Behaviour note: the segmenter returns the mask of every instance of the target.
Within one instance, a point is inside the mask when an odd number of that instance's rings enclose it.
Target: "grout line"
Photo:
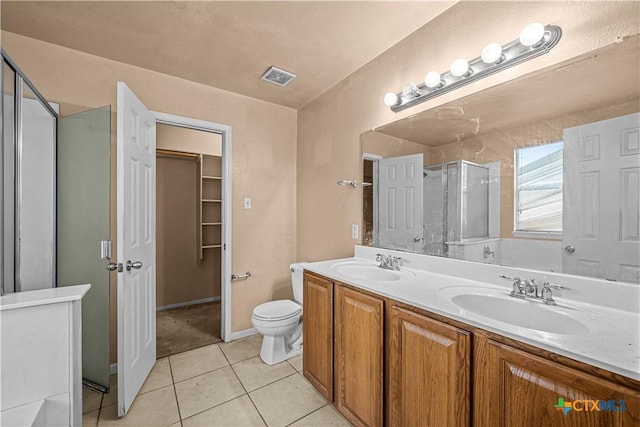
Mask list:
[[[172,383],[174,394],[176,401],[176,406],[177,406],[180,425],[182,426],[182,419],[179,400],[178,400],[176,387],[175,384],[171,362],[169,358],[167,358],[167,361],[169,365],[169,367]]]
[[[247,392],[248,393],[252,393],[259,390],[271,385],[275,383],[288,378],[298,373],[299,372],[295,372],[291,374],[289,374],[283,377],[273,381],[267,384],[265,384],[257,388]]]
[[[250,401],[261,419],[265,426],[269,426],[268,425],[262,414],[256,405],[245,386],[242,382],[232,365],[230,365],[232,371],[238,380]]]
[[[266,421],[256,404],[250,394],[247,394],[247,396],[258,414],[265,426],[267,426],[269,425]]]
[[[102,413],[102,405],[104,398],[104,393],[101,393],[100,403],[100,407],[98,409],[98,415],[96,419],[96,427],[99,425],[100,417]]]
[[[291,426],[292,425],[306,417],[328,406],[328,403],[316,409],[299,418],[288,424],[287,423],[287,427]]]
[[[242,397],[246,395],[247,394],[241,394],[223,402],[217,404],[211,407],[209,407],[205,409],[187,417],[183,419],[181,419],[181,422],[185,420],[189,419],[198,415],[225,404]]]

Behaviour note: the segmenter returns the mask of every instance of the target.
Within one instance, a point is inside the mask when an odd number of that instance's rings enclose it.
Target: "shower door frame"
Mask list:
[[[57,198],[57,159],[55,155],[57,148],[57,131],[59,115],[15,62],[4,49],[0,49],[0,55],[2,59],[2,67],[0,67],[0,81],[4,82],[4,66],[5,62],[14,72],[14,101],[13,133],[12,135],[14,164],[13,179],[11,183],[4,182],[4,174],[2,178],[2,185],[0,189],[0,197],[2,197],[2,219],[0,223],[0,236],[2,240],[3,249],[0,258],[0,294],[20,292],[19,272],[20,245],[15,233],[20,229],[21,199],[22,189],[20,175],[22,163],[22,135],[21,108],[23,89],[23,84],[27,86],[54,119],[52,171],[53,191],[52,221],[53,225],[52,236],[53,253],[51,287],[57,287],[56,279],[57,275],[56,267],[57,225],[57,216],[55,202]],[[13,211],[9,212],[5,209],[4,198],[5,188],[9,185],[13,187],[14,200]],[[4,163],[4,120],[0,120],[0,141],[2,142],[0,152],[0,162]],[[4,226],[6,213],[11,215],[9,222],[13,225],[12,229],[6,230]],[[0,117],[4,118],[4,85],[2,95],[2,102],[0,102]],[[5,245],[5,237],[11,234],[13,235],[13,246]],[[7,266],[4,261],[6,257],[5,250],[13,261],[13,266]],[[8,274],[7,269],[11,271],[10,280],[5,280]]]

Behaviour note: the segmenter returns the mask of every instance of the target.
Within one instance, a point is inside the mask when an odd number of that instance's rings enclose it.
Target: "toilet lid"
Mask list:
[[[274,301],[268,302],[255,307],[253,314],[256,318],[272,320],[279,320],[289,318],[298,315],[301,311],[301,306],[289,300],[278,300]]]

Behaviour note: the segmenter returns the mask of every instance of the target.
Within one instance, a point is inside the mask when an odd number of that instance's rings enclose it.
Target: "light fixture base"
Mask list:
[[[430,88],[423,83],[417,86],[420,95],[413,97],[402,97],[403,93],[398,94],[399,102],[389,108],[393,111],[397,112],[416,105],[491,75],[549,52],[558,43],[562,36],[562,29],[556,25],[546,25],[542,42],[534,46],[525,46],[517,39],[503,46],[501,59],[494,63],[486,64],[480,56],[469,62],[469,74],[459,77],[453,76],[449,70],[441,75],[442,84],[436,87]]]

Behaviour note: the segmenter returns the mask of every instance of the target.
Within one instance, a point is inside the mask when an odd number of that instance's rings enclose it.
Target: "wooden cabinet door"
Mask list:
[[[303,302],[303,374],[325,398],[333,402],[333,284],[330,280],[304,273]]]
[[[387,367],[388,371],[387,422],[389,426],[460,426],[469,426],[470,396],[470,333],[468,332],[393,305],[389,310],[390,318],[387,339]]]
[[[490,427],[571,426],[588,426],[592,427],[611,426],[640,426],[640,408],[639,404],[640,392],[560,364],[510,347],[485,338],[476,337],[474,341],[475,353],[474,425]],[[618,408],[617,412],[598,410],[603,405],[597,401],[612,403],[612,409]],[[565,410],[566,404],[572,406],[572,410]]]
[[[336,402],[337,407],[350,422],[357,426],[381,426],[383,422],[383,315],[384,305],[382,300],[336,284],[335,291],[335,358]]]

